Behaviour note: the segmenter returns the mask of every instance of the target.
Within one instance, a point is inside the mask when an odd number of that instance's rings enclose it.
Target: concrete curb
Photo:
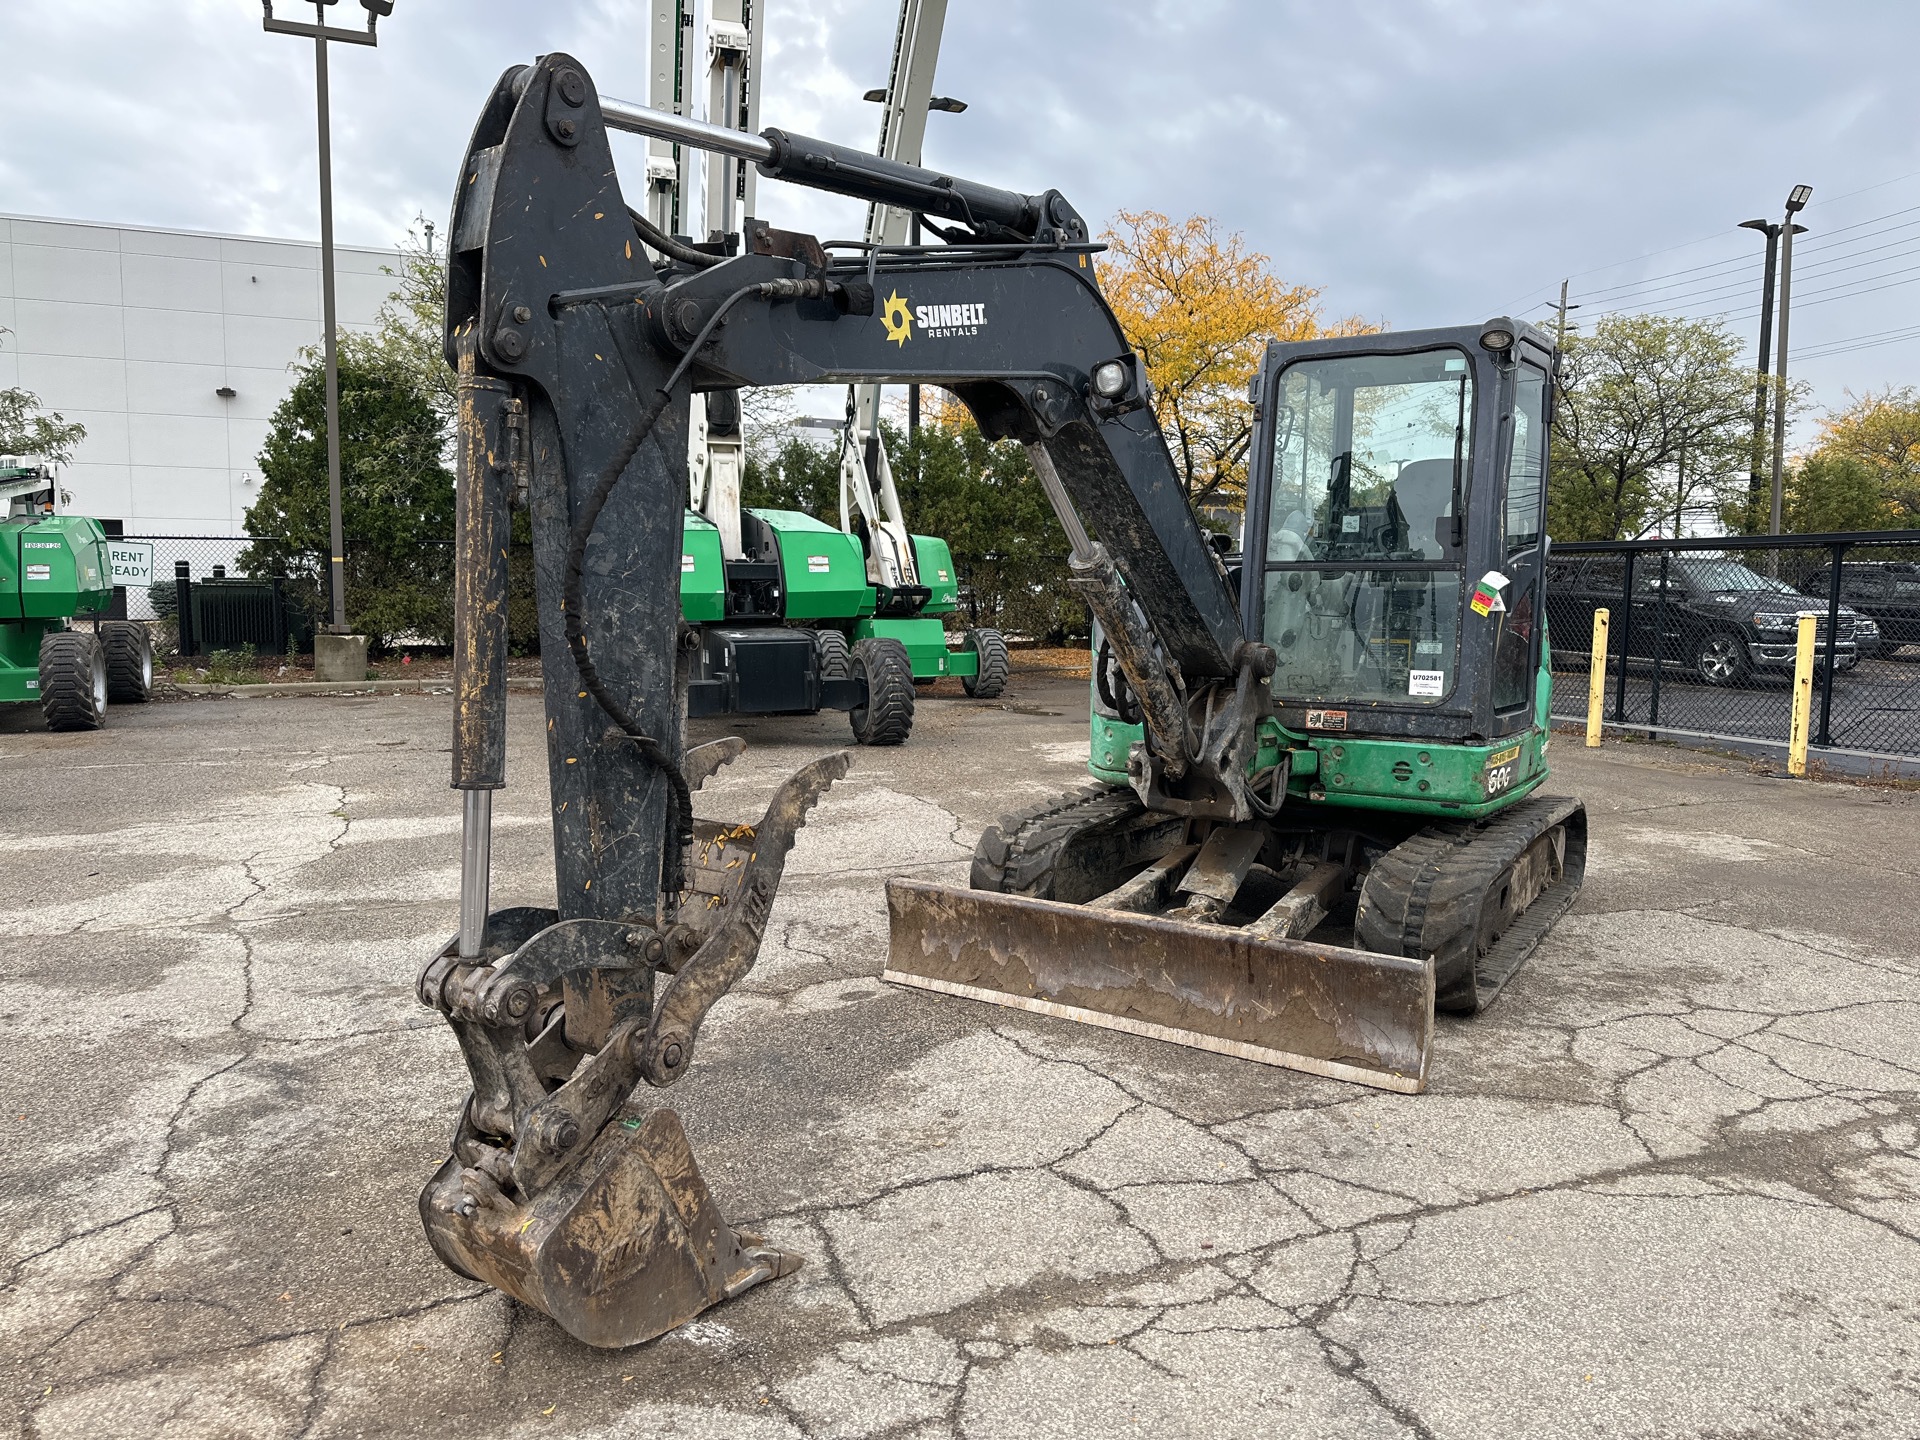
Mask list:
[[[371,680],[356,682],[303,681],[299,682],[272,682],[220,685],[203,683],[168,682],[174,690],[188,696],[211,697],[257,698],[273,696],[381,694],[413,693],[422,694],[452,694],[452,680]],[[508,679],[506,688],[511,691],[538,693],[543,688],[538,681]]]

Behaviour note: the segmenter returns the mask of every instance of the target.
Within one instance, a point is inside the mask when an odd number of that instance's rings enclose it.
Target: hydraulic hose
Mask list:
[[[818,279],[765,281],[742,287],[726,296],[700,330],[641,417],[640,424],[618,457],[602,474],[572,526],[563,586],[564,633],[583,688],[669,783],[669,828],[673,840],[662,860],[662,889],[673,895],[684,889],[684,855],[693,838],[690,790],[678,764],[655,738],[649,735],[605,687],[592,660],[585,632],[584,561],[587,546],[607,501],[654,430],[675,389],[726,314],[741,300],[754,296],[769,299],[796,299],[826,295],[828,282]]]
[[[726,257],[709,254],[682,243],[655,226],[639,211],[629,205],[628,212],[636,231],[645,243],[665,255],[701,269],[721,263]]]

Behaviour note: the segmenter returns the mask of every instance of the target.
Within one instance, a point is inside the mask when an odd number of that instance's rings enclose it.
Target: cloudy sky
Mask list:
[[[1285,278],[1320,286],[1329,314],[1357,313],[1403,329],[1511,313],[1539,318],[1566,276],[1583,318],[1620,308],[1725,316],[1752,343],[1762,241],[1736,222],[1777,214],[1793,183],[1816,187],[1797,257],[1793,368],[1827,405],[1866,389],[1920,381],[1920,103],[1909,70],[1920,45],[1920,6],[1888,0],[1582,0],[951,0],[937,89],[969,101],[967,114],[930,116],[927,163],[1013,189],[1061,188],[1097,226],[1122,207],[1211,214],[1268,253]],[[252,0],[2,0],[0,30],[9,93],[0,113],[0,212],[295,237],[317,234],[311,46],[262,32]],[[442,217],[473,115],[503,67],[556,48],[582,59],[605,93],[644,100],[645,0],[400,0],[377,49],[334,47],[336,225],[342,242],[391,244],[416,213]],[[886,78],[897,0],[769,0],[762,123],[872,145],[879,113],[858,96]],[[857,235],[861,207],[767,183],[758,208],[778,225]],[[639,142],[620,138],[616,151],[639,180]],[[333,13],[350,24],[361,12],[348,0]]]

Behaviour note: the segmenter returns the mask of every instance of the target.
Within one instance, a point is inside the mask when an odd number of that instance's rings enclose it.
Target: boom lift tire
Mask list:
[[[859,744],[876,746],[897,745],[906,740],[911,731],[915,704],[915,693],[911,662],[903,643],[890,638],[872,637],[859,641],[852,650],[850,675],[854,680],[864,680],[867,688],[867,701],[848,712],[853,732]]]
[[[1010,656],[1003,636],[996,628],[978,628],[967,631],[962,650],[977,653],[979,660],[976,676],[962,677],[963,688],[970,697],[985,699],[997,698],[1003,692],[1010,675]]]
[[[105,657],[108,699],[112,704],[140,704],[149,701],[152,683],[153,661],[150,636],[146,626],[135,621],[113,620],[103,622],[100,627],[100,638]]]
[[[42,638],[39,654],[40,701],[49,729],[58,732],[94,730],[102,725],[109,698],[107,664],[102,648],[93,635],[76,630],[52,631]]]
[[[815,643],[819,654],[819,668],[822,679],[847,679],[851,673],[851,653],[845,636],[836,630],[819,629],[814,632]]]

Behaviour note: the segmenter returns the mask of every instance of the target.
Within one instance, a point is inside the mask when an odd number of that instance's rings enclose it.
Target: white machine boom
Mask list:
[[[919,585],[913,549],[879,427],[880,385],[850,386],[846,429],[840,455],[840,522],[843,530],[851,530],[857,513],[866,536],[868,577],[873,584],[893,589]],[[888,84],[882,99],[884,108],[878,153],[887,159],[919,165],[948,0],[902,0]],[[866,240],[873,246],[901,245],[909,239],[911,212],[877,203],[870,206]]]

